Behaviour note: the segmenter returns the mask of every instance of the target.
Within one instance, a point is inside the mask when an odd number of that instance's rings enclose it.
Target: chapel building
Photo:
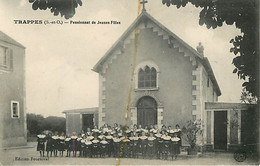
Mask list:
[[[117,121],[120,124],[140,124],[143,126],[157,124],[160,128],[163,124],[175,126],[177,124],[182,125],[191,119],[203,119],[204,115],[205,102],[217,102],[221,92],[209,62],[208,59],[194,49],[161,24],[146,12],[143,12],[126,31],[105,55],[94,67],[93,70],[99,73],[99,127],[105,123],[112,124]]]

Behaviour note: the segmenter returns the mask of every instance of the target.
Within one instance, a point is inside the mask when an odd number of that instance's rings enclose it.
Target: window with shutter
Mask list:
[[[11,101],[11,117],[14,118],[19,118],[20,117],[19,102],[17,101]]]
[[[13,68],[13,54],[12,49],[7,47],[1,46],[0,47],[0,70],[11,71]]]
[[[5,47],[0,46],[0,66],[2,67],[6,67],[7,65],[7,52]]]

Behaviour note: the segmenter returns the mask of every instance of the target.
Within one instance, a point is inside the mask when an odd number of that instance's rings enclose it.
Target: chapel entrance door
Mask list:
[[[214,114],[214,149],[217,150],[227,150],[227,111],[215,111]]]
[[[138,125],[142,125],[143,129],[146,126],[154,125],[157,124],[157,104],[155,100],[151,97],[147,96],[140,98],[137,104],[137,123]]]

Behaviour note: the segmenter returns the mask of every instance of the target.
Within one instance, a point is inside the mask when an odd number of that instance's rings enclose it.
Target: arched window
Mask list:
[[[145,66],[145,68],[140,68],[138,74],[138,88],[156,88],[156,82],[157,78],[156,80],[157,74],[156,69],[153,67],[150,68],[149,66]]]

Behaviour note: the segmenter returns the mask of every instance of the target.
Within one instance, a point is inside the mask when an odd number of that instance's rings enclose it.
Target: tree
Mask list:
[[[44,119],[44,123],[42,125],[45,131],[46,130],[53,131],[53,132],[57,131],[59,133],[64,132],[65,134],[66,126],[66,119],[62,117],[50,116],[49,116]]]
[[[63,16],[67,19],[71,18],[75,15],[76,11],[75,9],[80,5],[81,7],[82,5],[82,1],[80,0],[29,0],[30,3],[32,3],[32,9],[35,10],[39,10],[37,9],[43,10],[50,9],[51,13],[55,14],[54,15],[54,16],[58,16],[60,14],[62,18]]]
[[[254,97],[259,98],[259,74],[258,70],[259,64],[259,54],[258,41],[259,37],[258,26],[258,18],[259,12],[258,7],[258,0],[162,0],[163,4],[169,7],[172,5],[178,7],[176,8],[185,7],[189,2],[196,7],[202,8],[199,15],[199,25],[206,25],[208,29],[212,28],[214,29],[222,26],[224,22],[228,25],[232,25],[235,24],[236,28],[241,29],[241,35],[236,36],[229,41],[234,45],[230,50],[235,56],[232,63],[234,64],[235,68],[232,72],[237,74],[239,79],[243,79],[245,81],[242,85],[247,92]]]
[[[44,130],[41,124],[42,124],[42,123],[44,119],[45,118],[41,115],[37,115],[32,113],[28,113],[30,114],[27,114],[27,130],[28,130],[30,135],[36,135],[40,133]]]
[[[66,119],[62,117],[50,116],[49,116],[45,118],[41,115],[37,115],[32,113],[28,113],[30,114],[27,114],[27,128],[29,132],[30,135],[36,135],[41,133],[45,130],[51,131],[54,132],[62,133],[63,131],[65,134],[66,126]]]

